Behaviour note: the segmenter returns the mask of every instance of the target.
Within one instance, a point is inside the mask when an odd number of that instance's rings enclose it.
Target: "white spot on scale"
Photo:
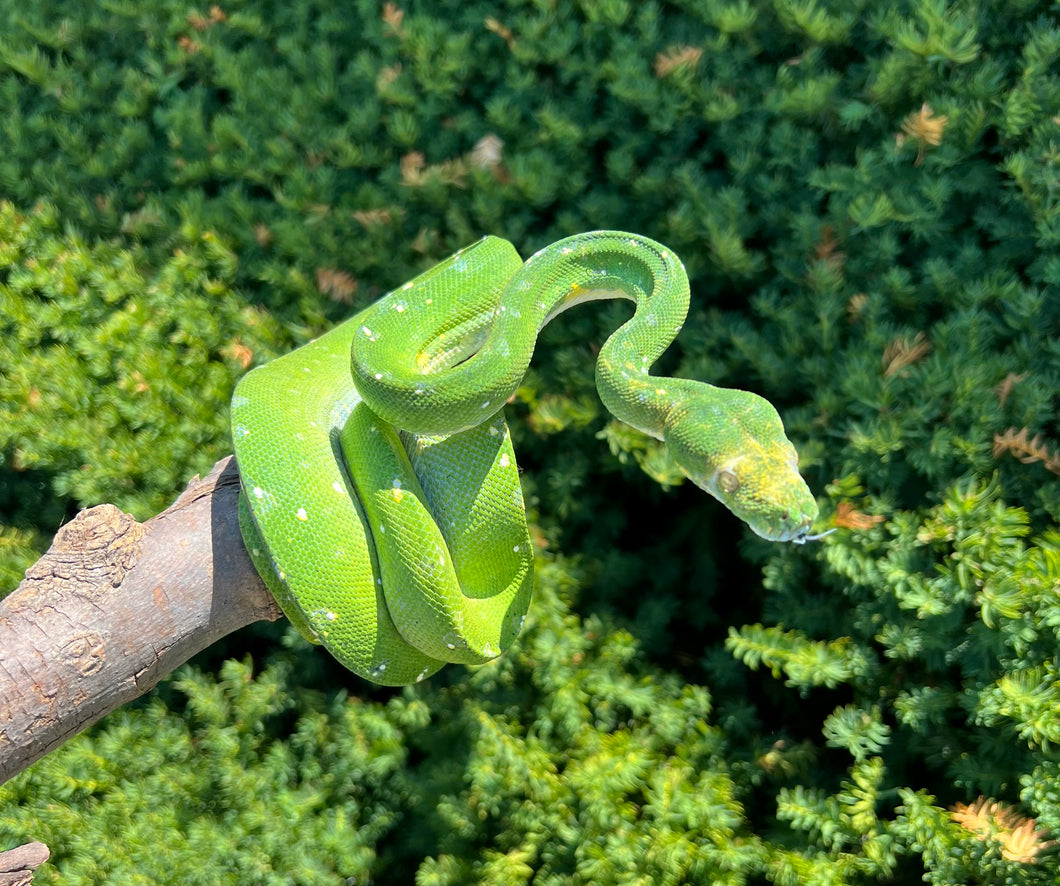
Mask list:
[[[394,310],[398,313],[403,313],[406,309],[406,305],[403,303],[398,303],[394,305]]]
[[[332,485],[333,490],[341,495],[345,495],[345,489],[341,483],[335,480]]]
[[[375,373],[374,377],[376,380],[380,380],[383,378],[383,374],[379,372]]]
[[[425,394],[425,389],[421,388],[417,388],[414,390],[414,394],[418,395],[422,395]]]
[[[422,681],[426,677],[430,671],[430,667],[426,667],[417,675],[416,680],[417,683]]]
[[[515,545],[513,548],[513,552],[517,553],[520,551],[520,547],[519,545]]]
[[[499,461],[500,467],[507,468],[511,465],[511,461],[507,453],[503,453]]]
[[[303,508],[299,508],[296,514],[297,519],[303,522],[308,521],[308,515],[304,507]]]
[[[491,402],[487,400],[482,403],[481,408],[485,409],[489,408]]]
[[[491,436],[497,436],[501,431],[495,426],[490,425],[488,431]]]
[[[256,498],[260,500],[264,497],[264,490],[260,486],[256,486],[253,490],[253,494]]]
[[[448,643],[446,644],[448,649],[453,650],[455,649],[455,645],[452,643]]]
[[[379,663],[372,669],[371,674],[372,677],[378,677],[382,675],[387,668],[389,661],[384,661]]]

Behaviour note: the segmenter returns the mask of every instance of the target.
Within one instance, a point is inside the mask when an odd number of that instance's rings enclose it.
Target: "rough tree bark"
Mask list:
[[[0,603],[0,784],[114,709],[150,690],[163,676],[226,634],[258,620],[277,620],[282,614],[256,574],[243,545],[237,523],[238,475],[233,457],[218,462],[206,479],[195,478],[171,507],[142,524],[110,504],[85,510],[58,532],[49,551],[28,572],[19,587]]]
[[[37,842],[32,842],[4,852],[0,852],[0,886],[28,886],[32,881],[34,869],[48,860],[50,853],[47,845]]]

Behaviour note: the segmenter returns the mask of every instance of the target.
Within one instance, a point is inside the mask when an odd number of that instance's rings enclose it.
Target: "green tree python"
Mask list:
[[[796,453],[772,404],[754,394],[685,379],[651,376],[650,369],[681,329],[689,306],[689,285],[682,262],[665,247],[639,235],[599,230],[550,244],[524,263],[510,242],[490,236],[460,251],[307,345],[247,373],[235,389],[230,414],[241,480],[240,525],[251,560],[289,619],[311,641],[323,644],[342,664],[368,681],[401,686],[425,678],[447,663],[481,664],[501,654],[519,633],[529,605],[533,580],[533,557],[515,457],[502,409],[525,375],[540,330],[559,313],[588,300],[623,298],[635,302],[634,315],[605,341],[596,361],[596,383],[602,402],[615,417],[663,442],[681,471],[767,540],[804,542],[818,513],[817,504],[798,470]]]

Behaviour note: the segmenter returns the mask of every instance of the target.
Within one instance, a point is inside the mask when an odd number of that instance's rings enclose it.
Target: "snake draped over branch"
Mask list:
[[[805,542],[818,512],[775,408],[757,395],[692,380],[651,376],[650,369],[680,331],[690,303],[687,275],[677,256],[653,240],[627,233],[600,230],[559,240],[523,262],[510,242],[488,236],[425,272],[304,347],[249,372],[236,387],[230,415],[241,480],[240,525],[251,560],[291,621],[311,641],[321,643],[345,666],[370,682],[399,686],[424,679],[446,663],[480,664],[500,655],[518,634],[528,609],[533,581],[533,558],[517,467],[502,409],[526,373],[539,331],[562,311],[589,300],[620,298],[635,302],[635,314],[606,340],[597,357],[596,382],[602,402],[616,418],[662,441],[681,471],[767,540]]]

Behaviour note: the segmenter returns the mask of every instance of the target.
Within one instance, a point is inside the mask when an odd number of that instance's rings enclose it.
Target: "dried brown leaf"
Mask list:
[[[321,293],[329,296],[333,301],[345,304],[352,304],[352,298],[358,287],[358,281],[347,272],[338,269],[322,268],[316,271],[317,288]]]
[[[381,16],[384,23],[389,26],[393,33],[400,36],[402,32],[402,23],[404,15],[404,10],[400,9],[394,2],[388,2],[384,4]]]
[[[826,262],[837,270],[841,270],[845,262],[845,254],[839,247],[839,242],[832,225],[825,225],[821,231],[821,239],[815,248],[814,253],[817,260]]]
[[[662,78],[680,68],[695,68],[703,54],[703,48],[687,46],[673,46],[657,54],[654,61],[653,68],[656,76]]]
[[[948,117],[944,115],[936,116],[928,104],[924,103],[919,111],[908,114],[902,122],[901,128],[903,135],[916,139],[919,147],[915,165],[919,166],[923,159],[925,148],[929,146],[937,146],[941,144],[944,130],[948,122]]]
[[[854,323],[860,319],[868,302],[868,294],[860,292],[851,296],[847,304],[846,309],[849,322]]]
[[[481,168],[493,168],[501,164],[504,143],[496,134],[488,133],[476,142],[469,155],[470,164],[474,167]]]
[[[885,348],[883,356],[884,374],[885,379],[892,376],[909,365],[920,360],[930,352],[931,346],[922,332],[918,332],[911,340],[907,337],[901,337],[893,341]]]
[[[420,152],[414,151],[403,155],[400,161],[400,170],[402,181],[406,184],[418,184],[422,175],[422,171],[426,165],[425,156]]]
[[[221,350],[222,355],[238,363],[243,370],[248,369],[253,361],[253,353],[252,349],[237,339]]]
[[[382,92],[398,78],[402,71],[402,66],[400,62],[396,62],[394,65],[381,68],[378,73],[376,79],[376,90]]]
[[[384,208],[364,210],[353,211],[352,215],[363,227],[368,228],[389,224],[392,220],[393,216],[391,210]]]
[[[958,803],[951,807],[952,818],[963,828],[975,835],[977,839],[984,841],[990,840],[1001,844],[1001,855],[1007,860],[1027,864],[1037,863],[1039,853],[1056,845],[1056,841],[1047,839],[1048,833],[1047,829],[1037,827],[1035,819],[1023,816],[1004,804],[981,796],[970,805]]]
[[[216,24],[222,23],[227,20],[227,16],[221,7],[215,4],[211,6],[207,15],[203,15],[197,11],[193,11],[187,14],[186,19],[191,27],[198,31],[203,31]]]
[[[1026,374],[1018,374],[1010,372],[1006,376],[994,389],[1000,405],[1004,405],[1016,384],[1022,381],[1027,377]]]
[[[497,19],[491,16],[484,19],[484,25],[487,30],[500,36],[506,43],[510,51],[515,48],[516,42],[512,31]]]
[[[840,502],[836,508],[834,523],[836,527],[860,530],[866,530],[885,521],[886,517],[882,515],[871,515],[858,511],[848,502]]]
[[[993,440],[993,455],[996,459],[1007,452],[1024,464],[1041,462],[1048,471],[1060,475],[1060,454],[1050,452],[1040,433],[1030,438],[1030,430],[1025,427],[1021,429],[1009,428],[1002,434],[995,434]]]

